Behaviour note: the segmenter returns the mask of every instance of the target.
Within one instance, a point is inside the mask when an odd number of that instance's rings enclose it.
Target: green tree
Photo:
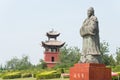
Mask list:
[[[46,69],[47,68],[47,64],[44,62],[45,61],[41,59],[40,62],[40,66],[42,69]]]
[[[11,60],[7,61],[6,67],[8,70],[11,69],[15,70],[19,67],[19,63],[20,61],[17,57],[13,57]]]
[[[109,65],[110,64],[109,61],[109,55],[107,54],[109,51],[109,44],[106,42],[104,41],[100,43],[100,54],[101,52],[102,61],[104,64]]]
[[[1,63],[0,67],[0,71],[1,73],[4,69]]]
[[[116,51],[116,60],[117,62],[116,61],[117,65],[120,65],[120,48],[117,48]]]
[[[9,70],[13,69],[11,70],[21,70],[28,69],[32,67],[32,65],[29,60],[28,56],[23,56],[22,59],[18,59],[17,57],[13,57],[11,60],[7,61],[6,66],[7,69]]]
[[[32,67],[32,65],[29,60],[29,57],[27,56],[23,56],[19,63],[20,63],[19,66],[20,71],[21,70],[28,69]]]
[[[114,58],[113,59],[113,55],[111,55],[110,54],[109,59],[110,66],[115,66],[116,64],[116,62]]]
[[[57,66],[58,67],[64,68],[73,66],[73,65],[79,61],[80,57],[80,50],[76,47],[72,47],[74,48],[70,47],[68,49],[66,44],[65,46],[61,48],[60,52],[61,52],[59,56],[60,60],[60,64],[59,62]]]
[[[38,70],[45,69],[47,68],[47,64],[45,63],[43,59],[40,59],[39,63],[34,67]]]
[[[106,65],[116,66],[115,65],[116,63],[114,57],[113,59],[113,55],[108,54],[109,50],[109,44],[106,42],[104,41],[100,43],[100,49],[102,60],[102,62]]]
[[[107,53],[109,52],[109,44],[106,42],[104,41],[100,43],[100,51],[102,56]]]

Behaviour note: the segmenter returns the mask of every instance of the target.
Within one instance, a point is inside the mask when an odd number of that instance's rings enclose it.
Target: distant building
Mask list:
[[[47,31],[46,35],[48,38],[48,40],[44,42],[42,42],[42,46],[45,48],[44,55],[44,60],[47,65],[48,68],[51,68],[55,66],[57,62],[58,64],[59,60],[59,56],[60,52],[59,50],[65,43],[66,42],[61,42],[57,40],[57,37],[61,34],[53,30],[48,32]]]

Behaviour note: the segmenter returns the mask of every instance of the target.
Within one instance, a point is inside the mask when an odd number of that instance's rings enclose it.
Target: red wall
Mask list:
[[[58,61],[59,59],[59,52],[45,52],[44,55],[44,61],[47,62],[51,62],[51,57],[54,57],[54,62]]]
[[[44,52],[44,60],[47,64],[48,68],[54,67],[56,64],[57,63],[54,63],[59,61],[59,52],[46,52],[48,51]],[[51,61],[51,57],[54,57],[54,62]]]
[[[47,63],[47,67],[50,68],[54,67],[56,64],[57,63]]]

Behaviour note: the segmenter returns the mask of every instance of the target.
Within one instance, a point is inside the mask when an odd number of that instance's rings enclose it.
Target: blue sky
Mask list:
[[[42,60],[43,58],[43,54],[44,50],[41,46],[41,41],[43,41],[47,39],[46,35],[45,37],[46,32],[50,31],[52,28],[57,31],[61,33],[61,34],[58,39],[61,41],[65,41],[68,46],[76,46],[82,49],[82,39],[79,34],[79,30],[84,20],[87,16],[86,12],[88,8],[92,6],[95,10],[95,14],[97,17],[99,21],[100,36],[100,40],[102,41],[104,40],[108,42],[110,46],[110,54],[116,53],[115,52],[116,48],[120,46],[120,36],[119,38],[120,30],[120,4],[119,6],[120,1],[118,0],[90,0],[0,0],[0,55],[0,64],[5,64],[5,62],[16,56],[16,57],[20,58],[24,55],[28,55],[30,59],[30,60],[33,64],[37,64],[41,58]]]

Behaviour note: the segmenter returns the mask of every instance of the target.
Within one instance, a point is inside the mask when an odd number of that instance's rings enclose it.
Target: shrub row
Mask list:
[[[40,79],[51,79],[56,78],[60,78],[60,73],[57,73],[57,71],[47,71],[49,72],[44,72],[36,75],[37,80]]]
[[[112,67],[112,71],[117,72],[119,71],[120,73],[120,65],[116,65],[118,66]]]
[[[1,78],[3,74],[1,72],[0,74],[0,78]]]
[[[32,77],[32,74],[30,73],[25,73],[21,75],[23,77],[21,78]]]
[[[12,79],[17,78],[21,78],[21,73],[19,72],[13,72],[11,73],[7,73],[2,76],[3,79]]]
[[[23,74],[19,72],[7,72],[9,73],[2,74],[1,78],[4,79],[9,79],[22,78],[20,77],[24,78],[28,77],[32,77],[32,74],[30,73],[23,73]]]

